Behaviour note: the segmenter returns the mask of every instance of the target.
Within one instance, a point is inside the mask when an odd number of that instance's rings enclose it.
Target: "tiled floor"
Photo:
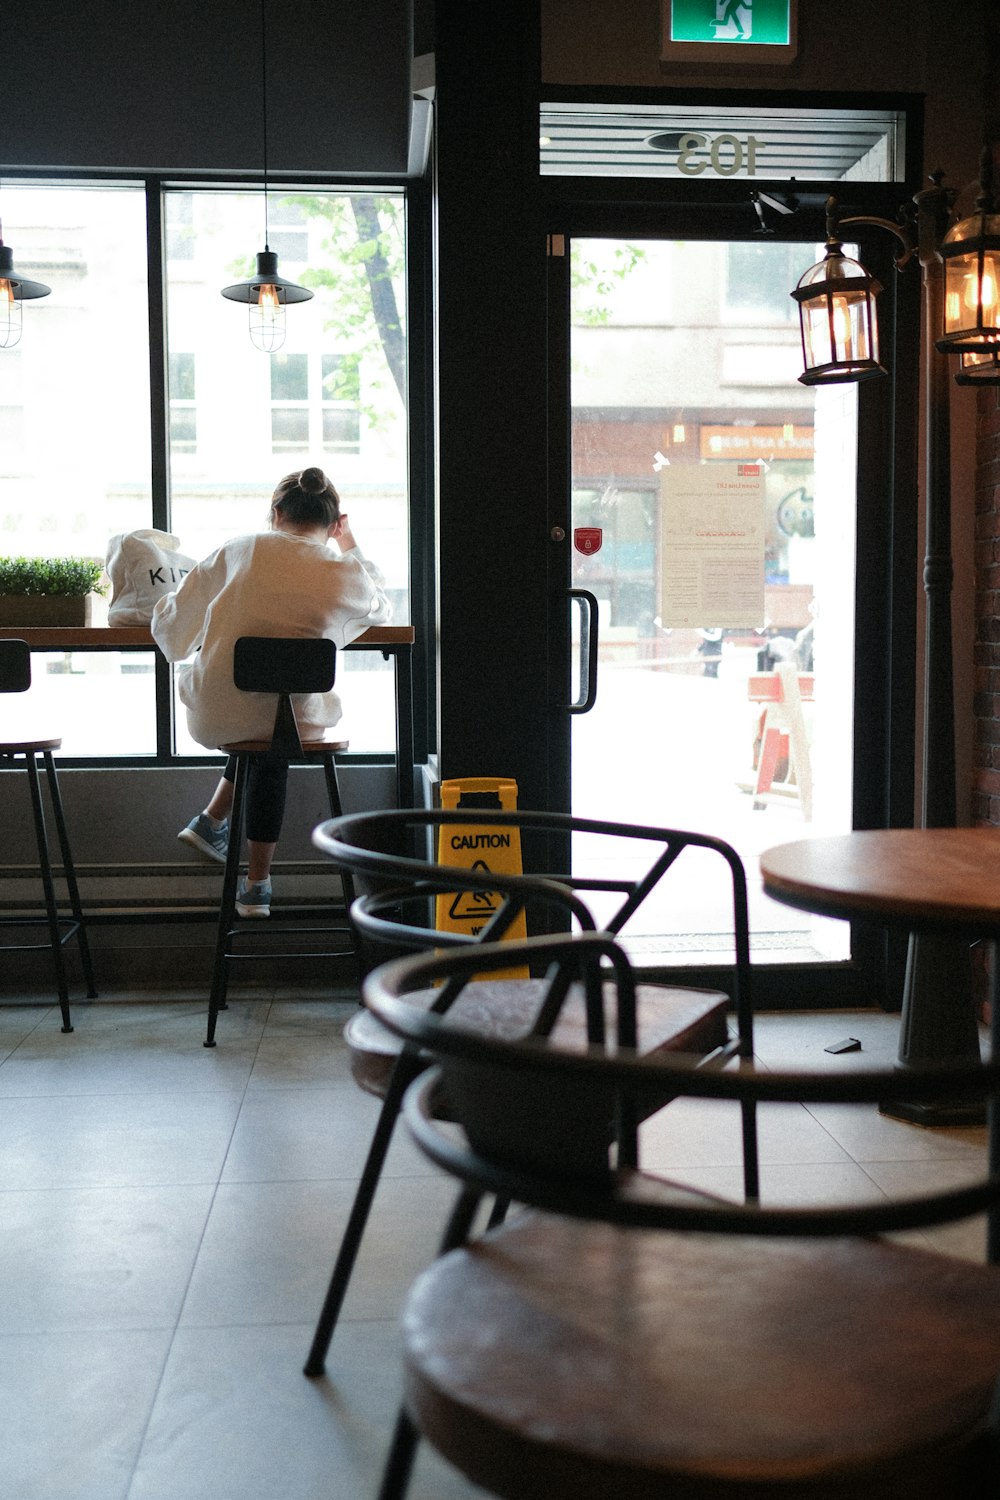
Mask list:
[[[26,1500],[357,1500],[373,1497],[398,1392],[397,1309],[412,1277],[431,1255],[451,1191],[404,1138],[396,1141],[324,1380],[308,1381],[300,1371],[377,1106],[352,1084],[340,1031],[353,1003],[281,997],[263,989],[220,1016],[218,1048],[203,1049],[205,999],[177,996],[74,1006],[75,1033],[62,1036],[54,1008],[28,1005],[0,1006],[0,1380],[4,1436],[0,1451],[0,1495]],[[960,1181],[982,1160],[982,1131],[925,1130],[885,1119],[869,1109],[779,1107],[761,1120],[764,1194],[804,1201]],[[879,1013],[761,1016],[757,1045],[762,1061],[840,1067],[893,1060],[898,1020]],[[676,1103],[648,1131],[646,1161],[695,1183],[737,1190],[736,1123],[714,1106]],[[482,1493],[422,1450],[411,1500],[465,1500]],[[940,1231],[939,1242],[957,1253],[982,1256],[981,1224]],[[860,1038],[863,1051],[832,1058],[822,1048],[848,1034]]]

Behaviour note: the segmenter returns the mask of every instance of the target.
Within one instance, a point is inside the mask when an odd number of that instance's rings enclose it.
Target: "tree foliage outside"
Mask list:
[[[337,193],[281,195],[279,203],[299,208],[310,223],[326,223],[319,264],[310,266],[295,279],[315,292],[324,308],[324,327],[336,336],[337,368],[323,383],[326,399],[358,405],[371,429],[383,428],[399,408],[406,410],[405,247],[405,217],[403,196]],[[249,279],[255,274],[252,256],[232,263],[229,271],[238,279]],[[367,367],[364,381],[359,378],[363,363]]]
[[[300,208],[311,223],[326,223],[319,262],[303,271],[300,280],[323,300],[326,329],[336,335],[337,369],[326,378],[326,399],[357,402],[370,428],[382,428],[399,410],[406,411],[405,218],[403,196],[323,193],[286,195],[281,201]],[[616,291],[647,257],[644,248],[628,242],[576,239],[571,264],[572,323],[582,326],[605,326],[611,321]]]
[[[356,400],[359,389],[362,394],[361,409],[370,427],[383,427],[398,407],[406,410],[405,249],[404,203],[402,197],[369,194],[315,195],[303,194],[285,200],[302,208],[311,222],[326,221],[321,264],[303,271],[300,281],[324,300],[325,327],[336,335],[338,360],[336,372],[327,378],[325,396],[332,400]],[[366,370],[365,381],[359,380],[362,364]],[[381,366],[385,373],[371,375]]]
[[[648,256],[640,246],[618,241],[575,239],[573,243],[570,271],[571,299],[571,322],[577,326],[604,326],[610,322],[613,302],[616,291]]]

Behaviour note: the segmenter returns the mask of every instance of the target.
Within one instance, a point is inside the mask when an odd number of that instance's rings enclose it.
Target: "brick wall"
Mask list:
[[[1000,387],[985,387],[977,392],[976,457],[975,630],[974,662],[975,666],[975,739],[971,795],[971,817],[974,824],[1000,826]],[[993,143],[994,181],[1000,162],[1000,8],[994,3],[985,8],[983,107],[984,111],[984,139]]]
[[[975,555],[976,581],[975,680],[974,710],[976,725],[971,813],[975,825],[1000,825],[1000,387],[985,387],[977,392],[976,489],[976,532]]]

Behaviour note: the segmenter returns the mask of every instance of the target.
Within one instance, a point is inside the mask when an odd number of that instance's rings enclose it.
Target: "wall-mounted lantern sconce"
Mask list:
[[[938,348],[947,354],[989,353],[1000,343],[1000,216],[997,212],[992,189],[992,154],[987,147],[982,154],[979,192],[973,214],[947,231],[939,248],[945,275],[944,332],[937,342]]]
[[[876,217],[857,216],[841,219],[836,198],[827,200],[827,239],[824,259],[805,271],[791,295],[799,304],[804,369],[798,380],[806,386],[866,380],[887,373],[879,360],[879,341],[875,300],[883,287],[859,262],[845,255],[840,230],[851,225],[872,225],[884,228],[895,235],[902,247],[896,258],[897,269],[906,265],[915,248],[911,237],[901,225]]]
[[[841,218],[836,198],[827,201],[827,242],[825,259],[806,271],[790,295],[799,303],[804,370],[799,380],[808,385],[863,380],[886,372],[879,362],[875,299],[883,288],[860,263],[844,256],[841,231],[852,226],[874,226],[891,232],[902,247],[894,259],[901,271],[917,252],[924,270],[925,302],[928,312],[925,333],[942,353],[962,356],[961,371],[955,376],[959,384],[1000,384],[1000,369],[992,356],[1000,346],[1000,219],[992,192],[992,153],[987,146],[981,156],[980,189],[974,214],[947,230],[946,223],[955,195],[942,186],[942,173],[932,174],[932,186],[915,196],[916,225],[857,214]],[[938,298],[937,283],[943,275],[943,294]],[[934,287],[932,316],[928,302]]]
[[[799,380],[808,386],[869,379],[886,373],[879,362],[877,321],[873,301],[882,289],[880,283],[867,272],[859,262],[845,255],[834,224],[835,200],[828,201],[828,236],[824,259],[807,270],[791,294],[799,305],[804,371]]]
[[[984,351],[963,351],[961,355],[960,369],[955,378],[957,385],[993,385],[1000,384],[1000,342],[991,349]]]
[[[865,380],[881,372],[874,302],[880,288],[867,270],[842,254],[842,231],[855,224],[889,230],[901,246],[894,259],[899,270],[916,256],[922,271],[924,498],[926,553],[922,572],[926,599],[924,654],[921,824],[925,827],[954,827],[957,821],[954,688],[951,609],[950,374],[947,355],[960,355],[959,385],[1000,385],[1000,220],[992,196],[992,153],[987,146],[982,157],[979,194],[974,215],[949,228],[956,194],[944,188],[938,171],[899,222],[865,216],[839,217],[836,200],[828,199],[826,259],[805,273],[790,295],[799,303],[805,369],[799,380],[808,385]],[[900,1064],[915,1067],[945,1058],[979,1060],[979,1046],[968,945],[956,938],[925,933],[911,936],[903,1005]],[[893,1104],[886,1112],[925,1125],[963,1125],[979,1118],[976,1112],[959,1103],[953,1106]]]

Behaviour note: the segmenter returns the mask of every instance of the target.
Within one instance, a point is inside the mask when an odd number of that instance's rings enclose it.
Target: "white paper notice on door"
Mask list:
[[[661,553],[660,622],[663,627],[760,627],[764,619],[764,513],[765,479],[763,466],[752,463],[711,463],[687,466],[673,465],[661,471]]]

